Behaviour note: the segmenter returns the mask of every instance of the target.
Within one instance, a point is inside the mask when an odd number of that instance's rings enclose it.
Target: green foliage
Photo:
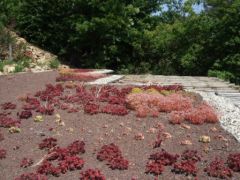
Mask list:
[[[232,79],[233,77],[234,79],[234,75],[230,72],[224,71],[213,70],[209,70],[208,72],[208,76],[217,77],[221,79],[228,80]]]
[[[24,70],[24,66],[21,64],[17,64],[15,67],[14,73],[22,72]]]
[[[18,13],[22,0],[1,0],[0,3],[0,26],[2,26],[13,27],[15,24],[15,18],[17,17]]]
[[[8,65],[13,64],[13,61],[5,60],[4,61],[0,61],[0,72],[3,72],[3,69],[5,65]]]
[[[16,63],[15,68],[15,69],[14,73],[21,72],[23,72],[25,68],[29,68],[30,66],[30,62],[31,60],[27,58],[23,58],[21,59],[17,60],[19,61],[14,61],[16,62],[15,65]]]
[[[26,37],[30,41],[59,55],[74,64],[83,67],[108,68],[119,69],[124,65],[129,64],[136,67],[143,61],[147,61],[144,54],[146,46],[144,46],[145,36],[144,31],[152,27],[148,22],[151,17],[151,12],[156,11],[158,7],[159,0],[147,1],[140,0],[136,1],[122,1],[108,0],[101,2],[93,0],[67,0],[25,0],[21,7],[21,11],[18,17],[18,27],[22,35]]]
[[[60,63],[58,59],[54,59],[52,60],[51,60],[49,64],[50,68],[55,69],[57,69],[59,67]]]
[[[201,75],[208,75],[220,77],[229,80],[235,80],[239,78],[240,67],[239,62],[240,37],[239,33],[240,25],[240,0],[229,1],[209,0],[161,0],[155,0],[147,1],[143,0],[131,1],[107,0],[102,1],[96,0],[19,0],[15,8],[12,8],[11,3],[8,9],[16,9],[12,11],[17,17],[17,26],[20,33],[30,41],[58,55],[63,59],[78,67],[89,68],[110,68],[115,70],[120,73],[147,73],[160,74]],[[198,3],[202,3],[204,7],[202,12],[198,14],[194,12],[192,6]],[[167,11],[163,11],[162,4],[169,9]],[[4,12],[10,12],[5,9]],[[11,14],[7,17],[13,17]]]

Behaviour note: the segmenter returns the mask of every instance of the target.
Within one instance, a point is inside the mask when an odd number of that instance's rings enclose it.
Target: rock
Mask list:
[[[205,153],[209,153],[210,149],[208,146],[205,146],[203,150]]]
[[[192,145],[192,142],[189,140],[183,140],[183,142],[182,140],[180,144],[183,145]]]
[[[211,127],[213,128],[209,129],[213,132],[217,132],[219,130],[215,127]]]
[[[218,135],[214,137],[214,138],[227,142],[228,140],[228,139],[221,135]]]
[[[41,72],[45,70],[43,68],[39,66],[36,66],[30,70],[33,72]]]
[[[211,141],[209,136],[200,136],[199,141],[205,143],[210,143],[210,141]]]
[[[0,71],[0,76],[3,75],[5,75],[1,72]]]
[[[172,138],[172,135],[170,134],[171,133],[166,132],[162,133],[163,137],[167,139]]]
[[[37,115],[34,119],[35,122],[43,122],[44,121],[43,116]]]
[[[70,67],[66,65],[60,65],[58,68],[59,72],[60,71],[63,69],[70,69]]]
[[[155,128],[149,128],[151,129],[147,130],[147,133],[152,133],[152,134],[156,133],[157,129]]]
[[[67,131],[71,133],[75,130],[72,128],[68,128]]]
[[[185,128],[186,129],[191,129],[191,127],[190,126],[183,123],[182,125],[181,123],[181,127]]]
[[[141,133],[139,133],[135,135],[135,140],[144,140],[144,135]]]
[[[102,126],[104,127],[102,128],[108,128],[108,125],[106,124]]]
[[[132,131],[132,128],[128,127],[126,127],[126,130],[130,132]]]
[[[20,133],[21,131],[21,129],[17,127],[11,127],[7,130],[11,133]]]
[[[15,70],[15,64],[11,65],[5,65],[3,68],[3,72],[7,74],[9,73],[13,73]]]

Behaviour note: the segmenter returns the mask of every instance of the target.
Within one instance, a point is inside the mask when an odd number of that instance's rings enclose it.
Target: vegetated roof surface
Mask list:
[[[184,92],[181,86],[170,86],[166,87],[154,86],[150,87],[112,86],[90,86],[84,85],[80,82],[56,82],[57,72],[46,72],[35,74],[23,74],[0,77],[0,124],[0,163],[1,169],[0,174],[2,179],[60,179],[89,179],[93,177],[97,179],[153,179],[158,177],[165,179],[187,179],[185,177],[201,179],[229,178],[240,179],[240,144],[228,133],[223,130],[218,121],[218,116],[210,106],[204,102],[199,94]]]

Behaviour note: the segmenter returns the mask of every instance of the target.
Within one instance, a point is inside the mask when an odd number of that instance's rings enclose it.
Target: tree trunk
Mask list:
[[[12,61],[13,59],[12,45],[12,43],[9,43],[9,60]]]

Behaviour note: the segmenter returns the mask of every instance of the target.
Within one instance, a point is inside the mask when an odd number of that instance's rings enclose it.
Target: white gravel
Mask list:
[[[239,143],[240,141],[240,108],[233,104],[230,99],[215,95],[215,93],[197,91],[203,98],[206,101],[215,108],[218,113],[220,116],[220,123],[223,128],[230,133],[236,138]]]

